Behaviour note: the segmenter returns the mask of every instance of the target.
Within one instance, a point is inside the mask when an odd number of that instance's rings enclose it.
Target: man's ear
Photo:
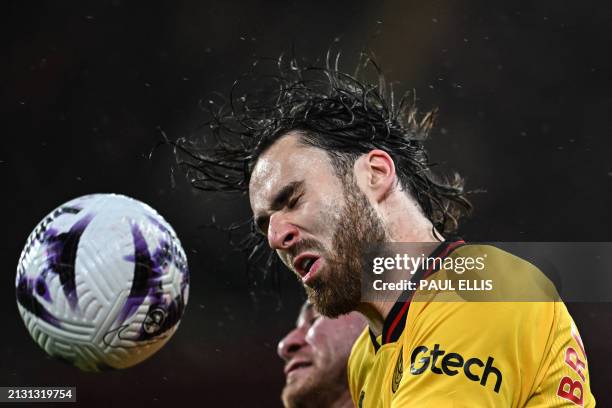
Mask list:
[[[375,149],[360,158],[358,165],[356,169],[363,188],[374,202],[379,202],[385,199],[392,191],[396,182],[396,177],[395,166],[393,160],[387,152],[378,149]]]

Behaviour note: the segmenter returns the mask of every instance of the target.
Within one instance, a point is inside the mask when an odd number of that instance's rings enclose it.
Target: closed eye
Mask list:
[[[300,195],[292,197],[287,206],[289,209],[293,209],[299,202],[303,194],[300,194]]]
[[[275,194],[270,206],[270,211],[278,211],[284,208],[292,209],[298,204],[301,197],[304,193],[304,180],[292,182],[282,188]],[[269,221],[271,214],[265,215],[263,214],[254,218],[255,229],[263,235],[267,235],[269,225]]]

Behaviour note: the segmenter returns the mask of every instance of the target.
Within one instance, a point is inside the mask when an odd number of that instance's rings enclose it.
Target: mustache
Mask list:
[[[288,250],[288,254],[291,260],[295,259],[299,254],[305,251],[314,251],[324,254],[325,250],[322,244],[317,241],[313,239],[304,239],[299,241],[295,244]]]

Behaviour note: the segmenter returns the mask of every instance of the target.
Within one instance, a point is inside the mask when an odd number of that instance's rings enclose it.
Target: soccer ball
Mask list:
[[[17,302],[19,311],[31,336],[50,355],[70,363],[85,371],[126,368],[143,361],[160,349],[176,331],[188,300],[189,280],[186,256],[173,229],[155,210],[143,203],[125,196],[112,194],[92,194],[75,199],[57,208],[41,221],[30,235],[18,263],[16,282]]]

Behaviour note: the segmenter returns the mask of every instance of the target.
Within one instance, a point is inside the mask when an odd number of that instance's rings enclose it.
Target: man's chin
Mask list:
[[[282,399],[286,407],[302,406],[301,402],[308,399],[316,385],[313,381],[311,370],[302,370],[310,372],[296,373],[290,373],[286,380],[286,383],[282,392]]]
[[[359,304],[360,300],[360,292],[355,293],[346,291],[347,288],[334,288],[329,285],[325,285],[321,284],[314,287],[305,287],[309,301],[321,315],[331,318],[336,318],[342,315],[347,314],[355,310]]]
[[[287,374],[286,379],[286,385],[290,385],[298,383],[302,383],[306,381],[313,376],[313,371],[315,368],[315,366],[311,364],[302,366],[293,370]]]

